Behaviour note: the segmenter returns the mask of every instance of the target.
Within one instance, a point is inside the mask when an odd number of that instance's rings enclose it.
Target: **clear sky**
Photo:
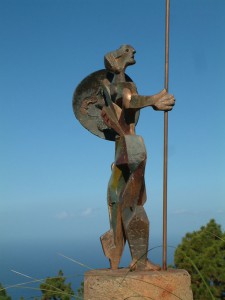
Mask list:
[[[159,92],[164,87],[164,48],[165,6],[162,0],[103,0],[65,0],[0,0],[0,136],[1,140],[0,155],[1,159],[0,166],[1,186],[0,231],[1,241],[11,240],[36,239],[96,239],[109,228],[106,200],[107,183],[110,176],[110,166],[114,158],[114,143],[99,138],[86,131],[74,117],[72,109],[72,96],[75,88],[84,77],[97,70],[104,68],[103,57],[106,52],[116,49],[122,44],[131,44],[136,50],[136,64],[126,70],[137,86],[140,94],[147,95]],[[170,55],[169,91],[175,95],[176,105],[173,111],[169,113],[169,158],[168,181],[168,239],[180,238],[188,231],[196,230],[213,218],[225,228],[225,55],[225,0],[171,0]],[[148,155],[146,178],[148,201],[145,207],[151,222],[151,235],[160,237],[162,233],[163,113],[147,108],[142,111],[136,132],[144,137]]]

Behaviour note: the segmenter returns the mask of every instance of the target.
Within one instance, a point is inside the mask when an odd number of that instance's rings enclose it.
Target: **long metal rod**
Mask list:
[[[167,270],[167,179],[168,157],[168,112],[164,112],[164,154],[163,175],[163,270]],[[166,20],[165,41],[165,79],[164,86],[168,93],[169,66],[169,28],[170,6],[170,0],[166,0]]]

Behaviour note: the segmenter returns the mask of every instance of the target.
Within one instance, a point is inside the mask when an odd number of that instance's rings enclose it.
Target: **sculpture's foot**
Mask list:
[[[151,261],[147,259],[145,267],[146,270],[158,271],[162,269],[161,268],[160,265],[152,263]]]
[[[138,261],[135,259],[133,259],[129,266],[129,267],[131,271],[140,270],[153,271],[157,271],[161,270],[161,269],[160,265],[154,264],[149,260],[148,259],[145,261],[140,260]]]
[[[114,270],[118,269],[120,260],[123,250],[125,242],[125,241],[122,235],[121,238],[116,240],[117,244],[115,245],[114,237],[114,233],[112,229],[111,229],[108,231],[100,237],[100,238],[105,256],[109,259],[110,263],[110,267],[113,271]]]
[[[120,256],[117,260],[113,259],[109,259],[110,263],[110,268],[113,270],[117,270],[119,268]]]

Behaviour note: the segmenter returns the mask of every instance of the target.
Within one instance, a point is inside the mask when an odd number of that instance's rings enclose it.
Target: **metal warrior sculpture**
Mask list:
[[[159,270],[161,266],[155,265],[147,259],[149,235],[149,221],[143,206],[146,201],[146,193],[144,177],[147,156],[145,146],[141,136],[136,135],[135,128],[138,118],[140,109],[150,106],[155,110],[168,111],[172,109],[175,102],[173,95],[169,95],[165,89],[156,95],[148,96],[142,96],[138,94],[135,84],[132,81],[125,73],[125,68],[136,63],[134,57],[136,51],[131,45],[123,45],[117,50],[111,52],[105,55],[104,59],[106,70],[101,70],[91,74],[82,81],[75,91],[73,101],[73,106],[76,117],[84,127],[93,133],[102,138],[115,141],[115,159],[112,165],[112,173],[109,181],[107,197],[108,202],[110,225],[110,230],[101,236],[101,241],[104,253],[109,258],[111,269],[117,269],[124,249],[125,242],[128,241],[129,246],[132,259],[130,266],[132,270],[138,269],[151,270]]]

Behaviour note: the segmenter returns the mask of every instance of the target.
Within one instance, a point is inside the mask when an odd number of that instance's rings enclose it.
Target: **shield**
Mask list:
[[[114,76],[115,75],[104,69],[95,72],[91,74],[82,80],[75,90],[73,97],[73,107],[74,113],[76,117],[82,125],[89,131],[99,137],[111,141],[115,141],[115,138],[118,134],[112,129],[106,126],[102,119],[101,114],[102,107],[106,104],[102,92],[101,83],[104,79],[104,84],[109,86],[112,81]],[[135,120],[137,124],[139,115],[139,111],[137,111]],[[131,78],[126,75],[126,82],[132,82]]]

